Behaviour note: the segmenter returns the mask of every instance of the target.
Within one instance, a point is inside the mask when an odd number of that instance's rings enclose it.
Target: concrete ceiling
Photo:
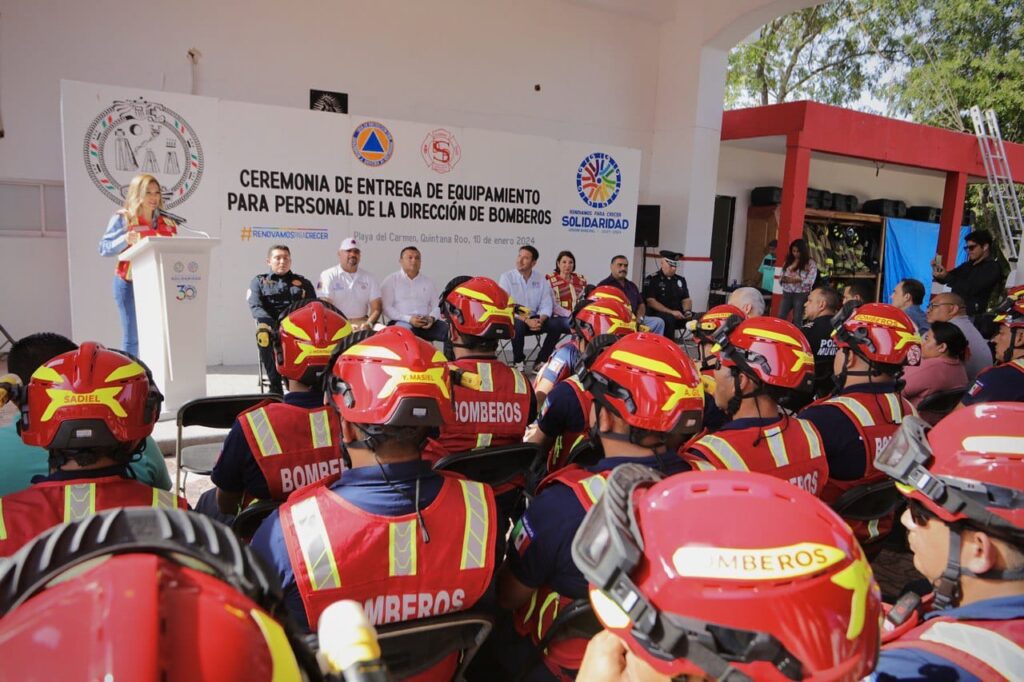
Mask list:
[[[678,0],[561,0],[572,4],[590,7],[604,11],[657,23],[661,23],[673,19],[676,15]]]

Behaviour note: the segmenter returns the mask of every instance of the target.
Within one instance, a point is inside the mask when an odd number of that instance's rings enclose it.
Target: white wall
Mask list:
[[[72,335],[68,291],[68,256],[66,239],[62,237],[0,237],[3,265],[2,270],[3,292],[0,296],[0,323],[16,339],[35,332],[51,331],[68,336]],[[112,296],[112,291],[104,291],[101,295]]]
[[[862,201],[875,198],[890,198],[903,200],[907,205],[929,205],[941,207],[944,189],[944,175],[903,167],[882,167],[877,174],[874,166],[829,155],[813,155],[811,160],[809,185],[815,188],[857,196]],[[785,158],[784,154],[743,148],[724,142],[720,148],[717,182],[717,194],[736,197],[736,207],[730,261],[729,280],[741,278],[746,236],[746,221],[751,189],[758,186],[782,186]]]

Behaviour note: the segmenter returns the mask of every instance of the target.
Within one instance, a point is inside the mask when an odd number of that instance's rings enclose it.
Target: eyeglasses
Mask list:
[[[954,306],[958,304],[947,302],[940,302],[938,303],[931,303],[927,306],[927,310],[932,310],[941,306]]]
[[[919,527],[924,527],[932,520],[939,517],[924,505],[917,500],[911,499],[908,504],[908,510],[914,524]]]
[[[964,250],[969,251],[980,248],[980,245],[976,244],[967,244],[964,246]]]

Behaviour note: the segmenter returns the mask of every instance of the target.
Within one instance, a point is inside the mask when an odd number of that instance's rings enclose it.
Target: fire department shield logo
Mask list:
[[[83,150],[86,168],[95,186],[116,205],[123,204],[129,183],[138,174],[147,173],[156,177],[162,187],[165,206],[170,209],[184,202],[197,188],[202,177],[204,166],[203,151],[197,134],[183,117],[162,104],[138,98],[127,100],[116,100],[93,120],[86,133]]]
[[[427,134],[421,146],[421,153],[425,163],[432,170],[441,174],[450,172],[461,158],[461,147],[455,137],[450,131],[443,129],[436,129]]]

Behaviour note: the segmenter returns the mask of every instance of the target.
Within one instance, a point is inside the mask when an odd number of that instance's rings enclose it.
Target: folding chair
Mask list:
[[[528,676],[535,666],[541,662],[541,652],[546,651],[551,644],[566,639],[580,638],[589,640],[604,628],[595,615],[589,598],[582,598],[574,601],[559,612],[545,634],[533,649],[519,672],[512,680],[518,682]]]
[[[262,522],[281,505],[281,501],[271,500],[258,500],[241,510],[231,523],[231,528],[240,539],[247,542],[251,539]]]
[[[923,399],[917,406],[919,416],[933,426],[957,407],[967,390],[965,387],[932,393]]]
[[[542,456],[539,446],[533,443],[515,443],[509,445],[480,448],[444,456],[435,463],[433,469],[438,470],[449,471],[460,474],[469,479],[495,486],[505,483],[528,473]]]
[[[847,520],[868,522],[882,519],[892,514],[898,516],[893,528],[897,533],[902,526],[898,521],[899,511],[905,503],[905,499],[895,487],[895,480],[887,479],[857,486],[846,491],[829,505],[835,512]],[[870,543],[861,543],[869,559],[873,558],[881,550],[884,537],[873,539]]]
[[[480,647],[489,635],[494,625],[493,618],[483,613],[468,611],[382,626],[378,628],[378,638],[382,656],[392,679],[405,679],[427,670],[453,653],[460,652],[458,666],[451,679],[456,682],[463,680],[465,672]]]
[[[247,395],[221,396],[201,398],[190,401],[181,406],[177,413],[176,462],[176,473],[175,490],[183,494],[188,472],[209,476],[219,455],[222,446],[223,436],[214,442],[183,446],[183,431],[185,427],[200,426],[228,431],[240,413],[264,401],[280,402],[284,398],[269,394],[251,394]]]

